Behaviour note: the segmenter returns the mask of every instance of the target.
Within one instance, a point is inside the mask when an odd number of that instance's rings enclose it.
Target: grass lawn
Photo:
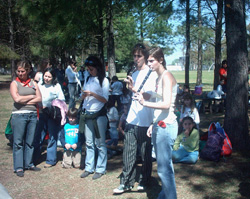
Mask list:
[[[213,71],[207,72],[209,71],[202,71],[202,77],[203,91],[209,91],[213,90],[214,71],[213,73]],[[177,80],[178,84],[183,86],[183,85],[185,82],[185,71],[171,71],[171,72]],[[196,83],[197,75],[197,71],[190,71],[189,74],[190,89],[193,90],[194,90]],[[125,78],[126,78],[126,73],[117,73],[118,78],[121,80]]]

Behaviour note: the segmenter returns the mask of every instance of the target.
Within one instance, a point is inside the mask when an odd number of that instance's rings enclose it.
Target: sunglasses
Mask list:
[[[86,60],[85,63],[86,67],[88,65],[89,66],[93,66],[94,64],[94,62],[90,60]]]

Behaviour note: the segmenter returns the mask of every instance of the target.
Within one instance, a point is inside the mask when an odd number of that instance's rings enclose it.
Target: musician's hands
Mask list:
[[[138,92],[137,93],[136,92],[132,98],[133,99],[139,101],[140,104],[143,105],[145,101],[143,97],[142,93]]]
[[[126,80],[125,78],[124,81],[125,82],[126,82],[128,86],[128,89],[132,91],[133,92],[134,92],[133,88],[134,82],[131,76],[127,76]]]

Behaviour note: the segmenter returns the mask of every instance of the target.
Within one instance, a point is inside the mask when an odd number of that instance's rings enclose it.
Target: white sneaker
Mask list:
[[[138,185],[137,188],[138,191],[145,191],[146,188],[144,187],[146,186]]]
[[[125,193],[123,192],[129,191],[133,188],[131,186],[129,187],[121,184],[119,187],[113,190],[113,193],[118,194]]]

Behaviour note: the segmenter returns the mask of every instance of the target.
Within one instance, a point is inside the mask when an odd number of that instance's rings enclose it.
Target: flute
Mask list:
[[[149,69],[149,70],[143,81],[140,86],[138,90],[136,91],[139,92],[140,92],[146,82],[150,75],[152,71],[152,69]]]

